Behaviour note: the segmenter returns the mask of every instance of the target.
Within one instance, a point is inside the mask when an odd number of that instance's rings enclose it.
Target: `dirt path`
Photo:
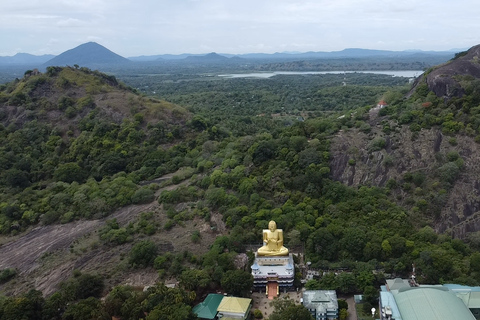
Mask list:
[[[348,305],[348,315],[347,320],[357,320],[357,316],[355,303],[354,298],[355,297],[351,296],[347,298],[346,301]]]

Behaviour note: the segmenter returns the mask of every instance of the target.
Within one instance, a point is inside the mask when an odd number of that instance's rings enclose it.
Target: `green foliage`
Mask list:
[[[386,145],[386,141],[384,138],[380,137],[375,137],[369,144],[368,149],[370,152],[382,150]]]
[[[135,244],[130,251],[129,256],[129,262],[132,266],[137,267],[145,267],[153,265],[157,252],[157,248],[156,244],[149,240],[145,240]]]
[[[152,202],[154,199],[154,191],[151,189],[147,187],[143,187],[135,191],[135,192],[132,196],[131,200],[133,204],[143,204]]]
[[[163,284],[159,284],[149,288],[146,293],[146,299],[141,304],[143,310],[148,313],[147,320],[167,320],[171,319],[178,320],[191,320],[196,319],[196,315],[192,311],[191,304],[195,298],[195,293],[190,292],[182,289],[174,288],[166,288]]]
[[[191,237],[191,241],[194,243],[198,243],[201,239],[201,235],[199,231],[197,230],[196,230],[192,233]]]
[[[120,228],[115,218],[112,220],[107,220],[105,226],[100,230],[99,235],[100,239],[107,244],[112,245],[120,245],[133,240],[132,234],[133,230],[125,228]]]
[[[180,108],[167,103],[136,96],[128,91],[121,91],[121,87],[114,77],[84,68],[48,67],[45,75],[34,75],[28,72],[25,78],[7,86],[0,92],[1,98],[28,109],[29,115],[21,121],[3,109],[0,113],[1,122],[6,121],[7,130],[1,124],[0,137],[0,203],[12,204],[18,202],[23,204],[19,217],[0,217],[0,232],[5,233],[23,230],[41,220],[48,224],[60,221],[67,222],[81,218],[102,218],[116,208],[133,203],[138,204],[152,202],[154,190],[148,187],[139,188],[137,184],[140,180],[154,179],[158,175],[177,170],[183,164],[188,148],[177,143],[187,129],[179,125],[185,122],[186,115]],[[95,96],[100,92],[109,96],[110,92],[123,95],[124,100],[112,102],[116,107],[110,111],[106,110],[104,105],[96,106],[95,102],[109,98]],[[122,108],[130,101],[135,112],[122,113]],[[54,181],[70,184],[59,187]],[[167,133],[172,133],[173,140],[167,140]],[[167,142],[174,144],[165,148],[161,146]],[[83,91],[93,91],[82,96]],[[109,116],[115,113],[115,119]],[[58,192],[63,194],[56,198]]]
[[[36,290],[31,290],[25,294],[15,297],[11,297],[4,299],[4,300],[0,298],[0,316],[2,320],[28,320],[33,319],[38,320],[42,319],[42,308],[44,303],[44,299],[41,292]]]
[[[274,310],[268,319],[273,320],[286,320],[290,319],[305,320],[313,320],[311,313],[302,305],[296,305],[294,301],[290,299],[282,298],[276,298],[271,304]]]
[[[80,183],[83,182],[86,177],[86,174],[82,168],[76,163],[67,163],[63,164],[60,164],[54,172],[53,174],[54,178],[58,181],[62,181],[64,182],[71,183],[75,181]]]
[[[143,311],[141,307],[141,302],[146,298],[146,294],[139,290],[129,286],[117,286],[112,289],[108,295],[105,300],[105,310],[110,317],[120,317],[124,319],[141,319],[144,315]]]
[[[17,272],[16,269],[12,268],[7,268],[0,271],[0,284],[3,283],[7,282],[16,276]]]
[[[308,290],[320,290],[321,288],[320,283],[316,280],[315,279],[311,279],[306,282],[305,287]]]
[[[223,289],[227,292],[235,296],[239,296],[246,297],[253,285],[253,278],[251,274],[242,270],[236,269],[238,270],[230,270],[226,271],[221,280],[221,284]]]
[[[460,172],[460,169],[456,163],[452,162],[448,162],[439,168],[438,169],[439,176],[441,180],[449,185],[450,185],[455,181],[457,177]]]
[[[84,299],[77,302],[68,306],[62,316],[62,320],[85,320],[98,319],[104,317],[105,315],[101,307],[101,301],[95,298],[91,297],[90,298]]]
[[[60,291],[62,295],[68,300],[66,301],[71,301],[90,298],[91,297],[96,298],[100,298],[102,294],[105,287],[103,277],[99,275],[93,274],[81,273],[77,273],[74,277],[60,284]]]
[[[255,319],[263,319],[263,315],[262,311],[258,309],[254,309],[253,311],[253,315]]]
[[[198,292],[204,289],[211,283],[211,279],[207,272],[203,270],[187,269],[182,272],[179,278],[179,285],[184,289],[190,291],[196,291]]]

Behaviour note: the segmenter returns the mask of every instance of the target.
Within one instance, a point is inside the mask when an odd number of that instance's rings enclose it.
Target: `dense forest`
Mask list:
[[[382,98],[389,104],[379,112],[382,133],[403,130],[417,132],[437,127],[455,143],[456,136],[470,136],[480,143],[480,81],[466,76],[461,82],[467,94],[451,100],[438,99],[424,83],[406,97],[410,87],[408,79],[372,74],[278,76],[268,79],[221,79],[190,75],[119,76],[126,85],[110,75],[78,67],[49,67],[45,73],[26,72],[23,78],[0,86],[0,232],[5,239],[22,234],[33,226],[70,223],[90,219],[105,219],[97,234],[98,242],[85,250],[129,248],[123,260],[126,269],[156,269],[160,282],[146,291],[119,283],[104,282],[114,273],[108,270],[86,273],[75,269],[71,278],[61,283],[56,293],[47,297],[35,289],[16,295],[0,296],[0,319],[110,319],[113,315],[125,319],[194,319],[191,306],[207,292],[220,289],[241,296],[248,296],[253,281],[248,268],[244,271],[236,267],[234,258],[251,244],[259,244],[262,229],[266,228],[269,220],[275,220],[286,236],[285,247],[300,248],[313,268],[330,271],[320,278],[308,281],[306,288],[336,289],[339,294],[364,293],[370,306],[375,303],[378,288],[387,276],[408,276],[414,263],[418,282],[428,284],[451,282],[472,285],[480,285],[480,239],[475,234],[462,240],[435,231],[432,224],[435,212],[431,207],[441,204],[441,196],[432,202],[416,197],[421,193],[442,194],[448,192],[463,168],[462,156],[454,152],[439,155],[443,163],[433,176],[411,173],[381,186],[372,185],[348,186],[333,179],[331,174],[332,138],[341,132],[357,130],[370,133],[369,112]],[[162,250],[152,236],[185,225],[188,221],[201,220],[218,229],[212,215],[220,215],[226,230],[218,235],[205,253]],[[108,217],[118,208],[158,201],[160,209],[123,224]],[[0,270],[0,286],[8,293],[20,276],[14,267]],[[385,140],[372,135],[368,153],[385,149]],[[178,279],[179,289],[166,288],[161,280]],[[190,235],[190,242],[198,243],[205,235],[198,231]],[[411,201],[398,201],[401,189]],[[302,286],[297,273],[295,285]],[[254,256],[247,251],[250,263]]]

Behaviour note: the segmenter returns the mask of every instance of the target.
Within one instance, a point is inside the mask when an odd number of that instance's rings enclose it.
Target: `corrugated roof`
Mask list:
[[[217,309],[219,306],[224,296],[220,294],[209,294],[202,303],[199,304],[194,307],[192,311],[200,318],[207,319],[214,319],[217,313]]]
[[[400,312],[397,305],[394,297],[392,293],[390,292],[385,291],[381,291],[380,294],[381,303],[382,307],[390,306],[392,313],[392,318],[396,320],[402,320]]]
[[[461,299],[468,308],[480,308],[480,287],[474,287],[455,284],[445,284],[442,286],[449,288],[455,295]]]
[[[218,312],[240,313],[244,313],[248,311],[250,303],[251,303],[251,299],[246,298],[230,297],[223,297],[223,298],[220,304],[217,309]]]
[[[439,287],[415,287],[411,288],[400,289],[398,293],[394,293],[395,300],[403,320],[422,320],[426,319],[445,320],[449,320],[453,319],[460,320],[474,320],[475,318],[471,312],[459,298],[445,288]]]

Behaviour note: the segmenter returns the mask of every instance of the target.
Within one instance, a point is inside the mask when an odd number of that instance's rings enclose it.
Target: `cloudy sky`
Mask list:
[[[204,53],[213,52],[238,54],[252,52],[270,53],[288,51],[335,51],[347,48],[360,48],[394,50],[447,50],[455,48],[467,48],[480,43],[480,7],[477,0],[271,0],[0,0],[0,56],[14,55],[19,52],[35,54],[58,54],[89,41],[94,41],[125,57],[171,53]]]

